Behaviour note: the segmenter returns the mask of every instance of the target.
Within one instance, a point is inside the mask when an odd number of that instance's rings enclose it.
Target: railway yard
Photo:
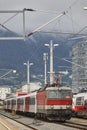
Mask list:
[[[40,1],[40,0],[35,1],[33,0],[20,1],[15,0],[11,1],[11,0],[3,1],[0,3],[1,7],[0,14],[1,14],[0,29],[0,67],[0,130],[87,130],[87,24],[86,20],[87,16],[87,12],[84,10],[87,10],[87,1],[83,2],[82,0],[66,0],[66,2],[63,0],[59,1],[57,0],[49,2],[49,0]]]
[[[76,129],[81,130],[79,129],[83,130],[87,130],[87,119],[73,118],[73,117],[68,121],[64,122],[46,121],[41,120],[28,117],[20,115],[15,115],[11,113],[3,111],[4,110],[0,110],[0,129],[5,130],[78,130]]]

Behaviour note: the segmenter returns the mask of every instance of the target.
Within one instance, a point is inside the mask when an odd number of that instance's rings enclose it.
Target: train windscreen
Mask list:
[[[54,99],[58,99],[71,98],[71,91],[69,90],[59,90],[61,91],[57,90],[49,90],[47,93],[47,98]]]
[[[72,98],[71,90],[62,90],[60,91],[61,93],[61,98],[63,99],[68,98]]]
[[[49,90],[47,94],[47,98],[53,99],[57,99],[60,98],[60,92],[55,90],[53,91],[54,90]]]

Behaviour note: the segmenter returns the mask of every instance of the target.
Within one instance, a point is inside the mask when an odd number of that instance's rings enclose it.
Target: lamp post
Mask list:
[[[11,73],[11,72],[16,73],[16,70],[10,69],[11,70],[7,70],[9,71],[7,72],[1,76],[0,75],[0,79],[6,76]],[[5,68],[5,70],[6,70],[6,69]]]
[[[54,75],[53,66],[53,47],[55,47],[59,45],[60,44],[53,44],[53,43],[51,39],[50,44],[45,44],[46,47],[47,45],[50,49],[50,84],[51,84],[54,82],[54,78],[53,73]]]
[[[47,83],[47,66],[48,54],[46,53],[43,54],[44,66],[44,72],[45,70],[44,75],[44,82],[46,86]]]
[[[87,10],[87,7],[83,7],[84,10]]]
[[[33,63],[29,63],[29,61],[26,61],[28,62],[23,64],[27,66],[27,92],[30,92],[30,66],[34,64]]]

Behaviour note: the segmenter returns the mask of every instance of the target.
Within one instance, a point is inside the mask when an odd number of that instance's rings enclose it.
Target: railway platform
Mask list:
[[[21,130],[15,126],[15,125],[4,118],[1,118],[0,116],[0,130],[8,130],[6,129],[11,130]]]

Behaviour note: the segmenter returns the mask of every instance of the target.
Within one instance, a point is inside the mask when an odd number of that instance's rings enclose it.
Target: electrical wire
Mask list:
[[[12,19],[20,13],[17,13],[15,14],[5,21],[1,24],[0,25],[1,27],[8,31],[17,35],[20,35],[18,33],[11,30],[4,25],[5,24],[11,20]]]
[[[8,19],[2,23],[3,25],[8,22],[20,13],[17,13],[15,14]]]

